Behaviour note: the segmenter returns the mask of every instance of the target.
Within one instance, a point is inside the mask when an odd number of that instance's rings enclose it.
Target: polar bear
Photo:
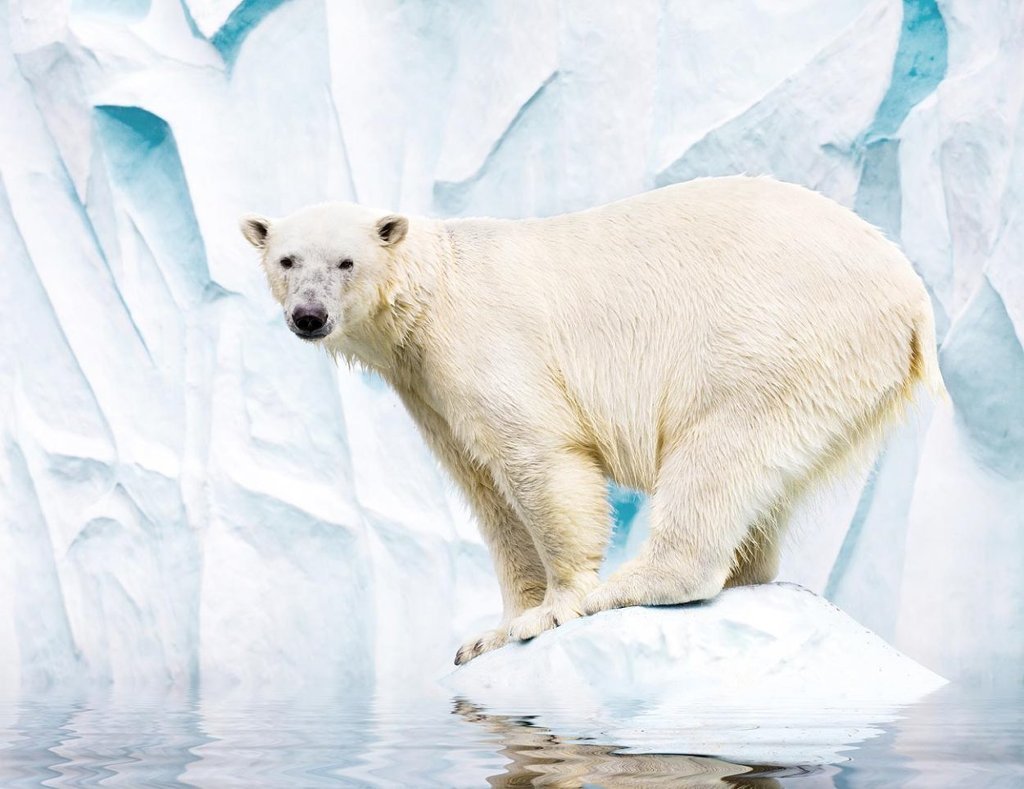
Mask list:
[[[514,638],[522,641],[584,614],[630,605],[673,604],[709,598],[728,586],[769,582],[777,572],[780,537],[793,504],[822,480],[870,458],[884,432],[903,413],[919,383],[941,393],[931,304],[921,281],[899,249],[851,211],[810,190],[762,177],[722,177],[673,185],[579,213],[527,220],[411,218],[344,203],[316,205],[279,220],[249,215],[240,222],[245,237],[259,249],[270,288],[294,334],[378,373],[393,387],[472,507],[493,559],[505,608],[499,627],[469,639],[456,654],[459,665]],[[651,494],[651,533],[641,552],[601,585],[597,574],[610,533],[607,480]]]

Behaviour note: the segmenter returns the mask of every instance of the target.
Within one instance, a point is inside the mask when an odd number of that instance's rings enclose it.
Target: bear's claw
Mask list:
[[[509,639],[507,627],[501,627],[488,631],[479,637],[467,640],[458,650],[455,657],[455,665],[462,665],[484,653],[495,650],[506,644]]]

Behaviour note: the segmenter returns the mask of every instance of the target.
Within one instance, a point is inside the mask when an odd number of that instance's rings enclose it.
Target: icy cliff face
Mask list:
[[[925,412],[893,440],[864,488],[803,519],[784,573],[820,591],[930,668],[952,677],[1015,681],[1024,649],[1024,574],[1018,569],[1024,523],[1024,277],[1019,258],[1024,231],[1024,4],[879,0],[622,4],[337,2],[317,0],[12,0],[0,8],[0,238],[11,277],[0,295],[0,687],[37,686],[76,680],[122,684],[287,685],[407,689],[447,663],[459,639],[499,607],[488,561],[474,528],[396,401],[380,382],[334,365],[289,335],[234,222],[245,210],[277,215],[329,197],[430,214],[541,215],[581,208],[673,181],[709,174],[766,172],[816,188],[858,210],[901,241],[934,295],[951,402]],[[616,492],[623,528],[640,502]],[[616,550],[636,540],[621,529]]]

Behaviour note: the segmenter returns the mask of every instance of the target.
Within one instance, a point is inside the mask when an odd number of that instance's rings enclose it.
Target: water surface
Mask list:
[[[1024,787],[1024,696],[980,697],[948,687],[917,704],[880,715],[878,723],[846,725],[842,715],[811,709],[693,711],[682,709],[629,732],[630,748],[615,742],[614,710],[575,723],[567,711],[523,710],[521,714],[495,714],[467,699],[439,698],[402,703],[366,702],[348,705],[344,699],[275,701],[231,698],[59,698],[45,695],[0,704],[0,785],[7,787],[92,785],[115,786],[283,787],[296,786],[483,786],[880,787]],[[736,757],[746,752],[776,755],[756,761]],[[557,721],[557,732],[544,725],[546,720]]]

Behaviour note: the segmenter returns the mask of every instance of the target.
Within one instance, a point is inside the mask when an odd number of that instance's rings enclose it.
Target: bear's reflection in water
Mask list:
[[[486,713],[477,705],[462,699],[454,701],[453,713],[479,725],[498,737],[499,752],[509,761],[504,773],[488,778],[489,785],[496,787],[534,786],[557,787],[581,787],[585,786],[620,787],[670,786],[677,787],[744,787],[748,789],[774,789],[783,785],[772,775],[783,777],[807,772],[806,768],[791,768],[757,765],[739,765],[709,756],[674,754],[646,754],[624,753],[617,746],[592,744],[583,740],[557,736],[547,729],[532,723],[529,716],[511,716]]]

